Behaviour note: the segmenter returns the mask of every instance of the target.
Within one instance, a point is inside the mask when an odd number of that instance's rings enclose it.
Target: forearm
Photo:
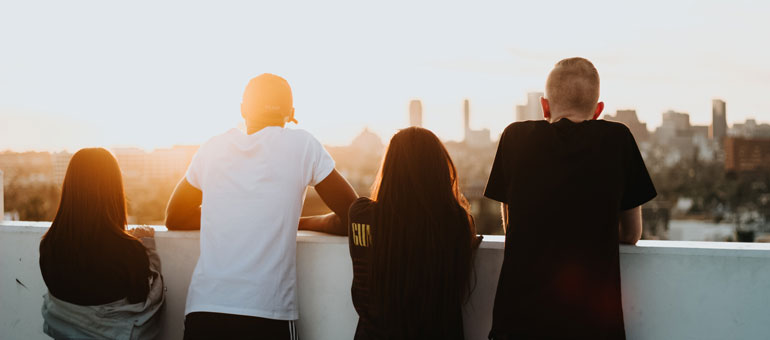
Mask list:
[[[307,220],[307,227],[300,226],[300,229],[314,230],[337,235],[347,235],[348,226],[347,223],[349,206],[359,197],[349,183],[334,169],[324,180],[314,187],[323,201],[334,212],[320,217],[321,221]]]
[[[501,213],[502,223],[503,233],[505,234],[507,233],[508,225],[508,207],[506,203],[501,203]]]
[[[623,244],[636,245],[636,244],[641,238],[641,229],[637,232],[632,233],[627,231],[625,231],[621,226],[619,233],[619,243]]]
[[[641,206],[621,212],[620,216],[619,231],[619,243],[635,245],[641,238],[642,234],[642,219]]]
[[[166,227],[170,230],[200,230],[202,195],[202,191],[194,187],[183,178],[178,184],[171,196],[166,211]]]
[[[200,208],[196,209],[196,210],[185,213],[180,213],[168,212],[166,220],[166,227],[170,230],[200,230]]]
[[[321,232],[336,235],[340,235],[344,236],[347,235],[347,229],[345,224],[340,217],[333,213],[323,215],[309,216],[300,218],[298,230],[307,230]]]

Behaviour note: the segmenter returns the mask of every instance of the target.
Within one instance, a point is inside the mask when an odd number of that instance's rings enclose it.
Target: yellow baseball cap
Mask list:
[[[291,88],[287,81],[282,77],[269,73],[265,73],[251,79],[246,87],[243,96],[243,108],[252,114],[258,115],[268,119],[286,119],[296,124],[297,120],[292,117],[293,104],[293,100]]]

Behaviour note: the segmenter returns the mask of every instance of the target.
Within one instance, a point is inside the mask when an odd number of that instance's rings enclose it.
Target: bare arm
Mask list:
[[[502,225],[504,233],[504,234],[507,233],[508,225],[508,205],[505,203],[501,203],[501,207]]]
[[[619,235],[619,243],[634,245],[641,239],[642,233],[642,219],[641,206],[637,206],[637,207],[620,212]]]
[[[184,177],[177,185],[169,201],[166,211],[166,218],[165,225],[170,230],[200,230],[201,207],[202,199],[202,192],[198,189],[193,187]]]
[[[347,235],[348,211],[349,207],[358,197],[357,193],[342,175],[335,169],[322,181],[314,187],[323,201],[333,212],[325,215],[302,217],[299,223],[299,230],[310,230],[339,235]]]

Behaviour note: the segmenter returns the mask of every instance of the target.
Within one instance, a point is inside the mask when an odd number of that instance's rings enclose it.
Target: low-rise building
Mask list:
[[[729,137],[725,139],[725,170],[729,172],[743,172],[770,171],[770,138],[751,138]]]
[[[729,130],[728,134],[730,137],[753,138],[770,138],[770,124],[758,124],[755,119],[748,119],[743,123],[735,123]]]

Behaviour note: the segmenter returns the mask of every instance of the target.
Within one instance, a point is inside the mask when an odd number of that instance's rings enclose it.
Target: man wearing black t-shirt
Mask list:
[[[599,75],[592,63],[584,58],[570,58],[558,62],[548,77],[545,98],[541,99],[545,120],[519,122],[509,125],[502,134],[485,193],[486,197],[502,202],[503,226],[506,232],[505,254],[494,305],[491,339],[625,339],[622,310],[618,243],[635,244],[641,237],[641,205],[655,197],[656,193],[633,136],[625,125],[597,119],[605,104],[599,101]]]

